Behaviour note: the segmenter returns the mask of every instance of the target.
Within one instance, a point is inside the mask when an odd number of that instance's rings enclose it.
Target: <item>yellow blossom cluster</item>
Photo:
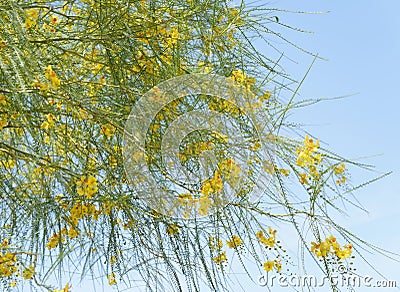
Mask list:
[[[42,83],[36,80],[33,81],[31,85],[37,88],[39,88],[40,91],[46,91],[50,89],[50,87],[57,89],[60,87],[61,82],[57,75],[53,70],[52,66],[50,65],[49,64],[45,70],[45,75],[46,79],[50,82],[46,82]]]
[[[306,136],[303,142],[303,146],[296,151],[297,155],[297,165],[301,167],[305,167],[308,165],[312,165],[321,161],[321,156],[315,153],[319,150],[320,146],[319,140],[315,141],[307,135]]]
[[[342,249],[334,236],[331,235],[324,240],[326,241],[323,241],[317,244],[316,242],[311,242],[311,252],[315,254],[318,257],[326,257],[331,254],[336,256],[340,259],[350,258],[352,251],[352,244],[347,244],[343,246],[343,248]]]
[[[35,25],[38,18],[38,10],[36,9],[30,9],[26,11],[27,18],[26,16],[24,25],[26,29],[28,29]]]
[[[279,171],[281,174],[287,177],[288,177],[290,173],[290,169],[288,169],[280,168]]]
[[[179,152],[179,157],[181,161],[182,162],[188,161],[187,160],[187,159],[194,156],[198,156],[201,152],[213,149],[214,145],[212,142],[208,142],[200,141],[202,142],[193,143],[189,144],[183,151]]]
[[[6,114],[9,103],[4,95],[0,94],[0,113],[1,111],[0,118],[0,131],[5,127],[6,127],[8,123],[7,118],[8,120],[8,115]]]
[[[201,193],[207,196],[214,193],[217,193],[223,190],[223,182],[220,173],[217,171],[215,171],[213,176],[211,179],[207,179],[203,184],[200,189]]]
[[[50,81],[51,86],[56,89],[60,87],[60,81],[57,76],[56,74],[53,70],[51,65],[48,65],[48,66],[45,71],[45,75],[46,79]]]
[[[117,283],[115,278],[115,274],[114,272],[112,273],[107,275],[107,280],[108,278],[109,285],[116,285]]]
[[[28,266],[30,267],[25,268],[23,272],[22,273],[23,278],[26,280],[28,280],[32,278],[35,274],[35,270],[33,265]]]
[[[45,114],[46,120],[47,121],[43,121],[40,127],[40,129],[45,130],[49,129],[53,127],[54,127],[54,117],[51,113],[46,115]]]
[[[105,124],[101,126],[101,132],[108,138],[112,138],[114,136],[116,129],[116,127],[110,124]]]
[[[264,263],[263,267],[266,272],[270,272],[273,271],[274,266],[275,268],[278,273],[281,272],[282,268],[282,265],[280,261],[276,260],[272,261],[268,261]]]
[[[340,165],[334,167],[334,174],[339,178],[336,180],[336,184],[340,185],[345,183],[346,181],[346,177],[342,174],[345,172],[346,168],[345,163],[342,162]]]
[[[14,252],[6,251],[11,248],[9,244],[8,239],[4,239],[0,246],[0,277],[8,278],[12,276],[22,276],[24,280],[28,280],[32,279],[35,274],[35,269],[34,265],[30,265],[22,270],[21,261],[20,263],[18,259],[17,254],[27,254],[24,252]],[[15,281],[10,283],[11,288],[12,287],[16,286],[17,282]]]
[[[270,99],[271,95],[270,91],[266,90],[259,98],[262,102],[264,101],[268,101]]]
[[[93,195],[97,193],[98,189],[98,183],[96,178],[92,175],[88,175],[86,178],[86,176],[82,176],[80,180],[76,182],[77,188],[77,192],[80,196],[84,196],[88,199],[92,199]]]
[[[110,208],[109,204],[105,203],[103,205],[102,211],[98,210],[94,204],[88,203],[83,203],[79,201],[76,201],[74,205],[70,208],[70,216],[69,218],[70,222],[73,226],[77,226],[79,222],[79,220],[85,217],[92,217],[92,219],[97,220],[99,215],[101,212],[108,213]]]
[[[243,242],[240,237],[236,236],[238,235],[233,235],[231,239],[232,240],[226,241],[226,246],[227,244],[228,248],[236,248],[242,245],[243,243]]]
[[[99,210],[97,209],[95,204],[89,203],[84,203],[78,200],[75,201],[73,205],[69,208],[67,204],[65,204],[60,196],[56,199],[63,208],[69,210],[69,216],[67,216],[69,228],[62,228],[59,233],[54,232],[48,243],[46,245],[47,248],[50,249],[56,248],[60,243],[65,243],[67,238],[72,239],[78,237],[80,233],[78,228],[79,220],[85,217],[89,217],[93,219],[93,220],[97,220],[100,214],[108,214],[113,207],[113,204],[108,204],[106,203],[102,204],[102,208]]]
[[[268,237],[264,236],[264,232],[261,230],[256,233],[256,236],[259,242],[270,248],[274,247],[276,243],[276,236],[277,230],[273,229],[270,227],[268,227]],[[271,272],[275,267],[275,270],[279,273],[282,269],[282,264],[280,260],[269,260],[263,264],[263,267],[266,272]]]
[[[180,229],[178,225],[174,223],[170,224],[169,224],[166,230],[166,232],[170,235],[172,235],[180,233]]]
[[[232,71],[232,76],[228,78],[244,86],[249,89],[255,82],[255,78],[253,77],[248,77],[241,69]]]
[[[183,208],[183,214],[184,218],[188,218],[192,211],[196,210],[199,215],[203,216],[207,215],[211,206],[221,206],[225,203],[219,196],[224,189],[224,181],[230,184],[236,182],[241,173],[241,169],[239,165],[229,158],[218,163],[218,167],[214,172],[212,177],[203,182],[199,190],[200,196],[196,198],[191,192],[179,194],[174,203],[174,207]],[[209,147],[207,143],[199,143],[196,145],[203,145],[202,149]]]
[[[235,105],[234,101],[229,101],[225,99],[219,99],[213,98],[208,104],[209,109],[215,111],[226,113],[234,117],[240,114],[240,110],[238,106]]]
[[[17,261],[18,261],[17,257],[14,253],[8,252],[4,253],[0,251],[0,276],[3,277],[8,277],[18,272]]]
[[[231,181],[233,182],[238,179],[239,176],[242,171],[240,167],[233,159],[229,158],[229,159],[224,160],[219,163],[218,164],[219,173],[223,175],[228,182]]]
[[[60,234],[55,233],[54,232],[52,237],[50,237],[49,241],[46,245],[47,248],[50,249],[56,248],[60,242],[63,243],[64,243],[66,239],[65,238],[65,234],[67,234],[67,233],[66,229],[63,229],[60,233]]]
[[[231,159],[227,159],[218,164],[218,170],[214,171],[213,178],[205,180],[200,189],[201,195],[198,201],[199,205],[198,213],[203,216],[207,214],[210,207],[213,202],[209,197],[212,194],[217,195],[222,192],[224,188],[222,176],[230,183],[234,182],[238,177],[241,171],[240,167]],[[215,198],[214,203],[216,202],[217,198]]]
[[[299,179],[302,184],[308,184],[309,175],[314,178],[318,178],[320,174],[316,166],[320,164],[322,159],[321,154],[316,152],[319,150],[320,146],[319,140],[315,141],[307,135],[306,136],[303,142],[303,146],[296,150],[297,158],[296,164],[303,168],[308,168],[309,174],[305,173],[299,173]]]
[[[60,289],[53,290],[53,292],[69,292],[70,290],[69,291],[70,285],[67,283],[64,288],[60,290]]]
[[[28,29],[38,24],[39,14],[40,10],[33,8],[26,10],[26,15],[24,25],[25,28]],[[53,33],[57,32],[56,31],[55,26],[59,24],[59,17],[56,15],[50,15],[48,21],[43,23],[42,27],[45,31]]]
[[[220,253],[215,257],[213,257],[213,261],[217,264],[220,264],[226,261],[227,261],[226,252],[227,251],[224,251]]]
[[[268,237],[265,237],[263,231],[261,230],[256,233],[256,238],[257,236],[258,241],[266,246],[273,247],[275,244],[276,240],[276,236],[277,230],[273,230],[270,226],[268,229]]]

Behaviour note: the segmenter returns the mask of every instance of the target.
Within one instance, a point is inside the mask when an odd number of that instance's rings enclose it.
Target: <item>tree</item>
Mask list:
[[[0,5],[1,22],[0,43],[0,114],[1,238],[0,271],[4,287],[30,285],[53,291],[52,277],[57,269],[62,275],[67,268],[86,276],[92,274],[104,276],[109,285],[131,286],[133,280],[142,280],[148,291],[198,291],[205,287],[213,291],[228,290],[227,261],[231,256],[247,271],[248,259],[267,273],[284,273],[292,265],[274,227],[280,222],[289,222],[297,230],[302,249],[315,256],[320,267],[330,277],[332,268],[345,265],[351,270],[351,258],[362,241],[334,221],[328,213],[339,199],[355,204],[348,195],[361,186],[352,187],[347,180],[349,165],[360,166],[322,147],[317,139],[307,135],[300,139],[288,137],[292,131],[299,132],[301,128],[286,122],[288,112],[314,102],[295,100],[299,83],[286,75],[278,62],[260,53],[252,42],[261,38],[267,45],[272,36],[287,41],[271,28],[285,25],[279,23],[279,10],[242,4],[235,6],[221,0],[99,1],[76,0],[64,1],[3,1]],[[304,223],[311,228],[314,239],[303,236],[301,227]],[[332,290],[338,289],[331,280]]]

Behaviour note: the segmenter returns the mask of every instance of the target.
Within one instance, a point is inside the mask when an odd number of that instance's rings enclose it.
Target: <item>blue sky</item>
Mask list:
[[[400,1],[329,1],[307,0],[300,1],[282,0],[268,4],[274,7],[298,11],[331,12],[323,14],[310,15],[304,14],[279,14],[280,22],[315,32],[311,34],[293,32],[285,35],[292,41],[305,49],[316,53],[328,61],[317,60],[299,92],[302,98],[332,97],[357,93],[353,96],[338,100],[324,102],[296,112],[290,119],[304,123],[306,129],[324,142],[329,148],[346,157],[361,162],[376,165],[375,172],[354,171],[351,179],[355,184],[389,171],[394,171],[391,175],[356,192],[356,197],[369,212],[368,214],[349,208],[350,218],[338,218],[339,222],[344,225],[367,241],[394,252],[400,253],[400,239],[398,221],[400,201],[400,136],[399,94],[400,76],[400,19],[398,15],[400,8]],[[284,65],[288,72],[299,79],[304,75],[313,58],[279,43],[290,58],[298,62],[284,61]],[[390,280],[396,280],[400,286],[399,264],[380,256],[366,255],[370,262]],[[357,268],[364,273],[373,274],[366,264],[359,260]],[[399,291],[397,289],[360,288],[356,291]],[[268,48],[260,48],[268,54]],[[383,279],[379,275],[374,279]],[[268,291],[260,288],[256,291]]]

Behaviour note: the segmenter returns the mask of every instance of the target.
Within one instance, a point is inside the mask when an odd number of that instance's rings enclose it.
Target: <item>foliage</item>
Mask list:
[[[294,102],[297,89],[289,86],[292,82],[277,62],[258,52],[253,44],[256,39],[283,38],[280,34],[273,31],[273,27],[289,27],[279,23],[278,10],[240,5],[235,7],[221,0],[186,0],[28,1],[3,0],[0,5],[0,148],[1,230],[0,272],[5,288],[28,284],[53,291],[55,270],[64,281],[68,269],[71,274],[79,272],[84,277],[93,274],[103,276],[110,285],[134,286],[137,279],[148,291],[198,291],[205,287],[213,291],[229,290],[228,261],[237,261],[248,274],[248,260],[267,272],[285,273],[293,264],[278,239],[279,233],[275,229],[279,222],[288,222],[295,227],[302,247],[321,260],[319,264],[328,276],[332,266],[345,263],[352,253],[357,238],[336,223],[329,215],[330,210],[340,211],[335,204],[339,199],[350,202],[352,189],[348,182],[348,165],[355,164],[321,147],[318,140],[307,136],[299,140],[281,134],[300,129],[286,122],[288,112],[309,102]],[[195,73],[211,73],[224,76],[239,88],[243,87],[254,95],[245,110],[266,116],[271,135],[258,140],[251,138],[254,130],[238,106],[214,97],[197,95],[179,99],[163,108],[152,123],[146,142],[148,163],[160,182],[165,173],[158,148],[166,129],[180,115],[195,109],[208,108],[219,112],[237,122],[247,138],[244,148],[250,151],[247,184],[222,208],[209,212],[213,204],[212,195],[223,192],[225,186],[239,173],[245,173],[229,154],[229,137],[201,130],[185,137],[181,144],[180,163],[195,173],[199,168],[198,157],[205,151],[213,151],[218,158],[217,169],[192,192],[177,194],[177,200],[184,205],[199,204],[198,215],[185,219],[174,218],[153,210],[144,204],[137,189],[130,184],[124,171],[122,143],[125,123],[133,105],[144,94],[161,82],[177,76]],[[271,181],[255,201],[249,200],[250,189],[257,183],[255,169],[260,169]],[[273,143],[274,159],[267,159],[258,151],[266,141]],[[301,223],[311,227],[314,238],[311,246],[309,238],[302,234]],[[331,234],[336,234],[349,244],[341,247]],[[291,189],[295,182],[299,191]],[[68,283],[62,291],[69,291]]]

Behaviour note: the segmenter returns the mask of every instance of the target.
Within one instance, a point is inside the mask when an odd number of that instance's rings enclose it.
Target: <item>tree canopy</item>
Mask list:
[[[253,281],[255,277],[248,272],[251,265],[267,273],[290,274],[293,263],[279,237],[279,222],[289,223],[296,230],[302,253],[309,253],[328,277],[333,269],[343,264],[351,271],[351,260],[362,241],[335,221],[330,212],[341,211],[336,201],[357,205],[352,192],[366,184],[353,187],[349,181],[349,167],[363,166],[348,160],[321,146],[318,139],[287,120],[288,113],[318,101],[297,99],[297,92],[302,81],[293,80],[280,65],[279,61],[263,54],[257,48],[256,41],[277,51],[276,40],[297,48],[279,32],[283,29],[298,30],[280,22],[282,10],[243,3],[235,4],[220,0],[78,0],[58,1],[2,0],[0,4],[0,213],[0,273],[3,289],[30,287],[53,291],[69,291],[69,284],[61,288],[58,281],[68,282],[69,276],[78,273],[83,277],[102,277],[107,285],[156,291],[199,291],[205,287],[212,291],[230,291],[228,263],[235,262]]]

